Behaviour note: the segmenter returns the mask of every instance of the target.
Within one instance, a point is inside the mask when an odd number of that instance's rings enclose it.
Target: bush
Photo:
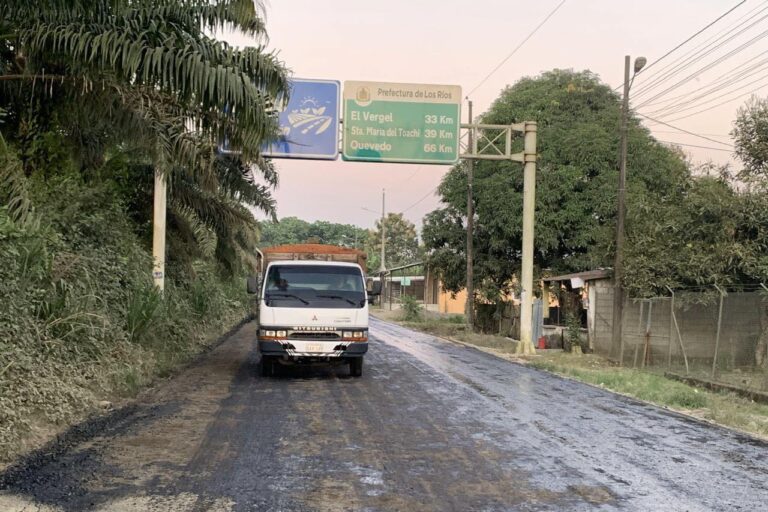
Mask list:
[[[421,320],[423,307],[417,302],[417,299],[411,296],[405,295],[400,296],[401,307],[403,312],[403,321],[417,321]]]
[[[177,270],[175,261],[168,261],[165,293],[161,294],[154,288],[150,273],[152,258],[136,224],[132,223],[108,182],[84,184],[74,177],[48,177],[46,182],[31,180],[37,223],[13,218],[0,202],[0,339],[0,461],[24,450],[31,431],[51,425],[63,425],[82,418],[101,400],[134,395],[155,377],[167,375],[204,349],[207,343],[248,313],[248,301],[242,281],[221,277],[212,261],[196,262],[194,276]]]

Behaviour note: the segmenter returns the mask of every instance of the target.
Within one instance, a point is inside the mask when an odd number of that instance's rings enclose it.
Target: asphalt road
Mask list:
[[[345,367],[302,369],[271,378],[260,378],[254,343],[255,325],[246,325],[207,356],[178,376],[143,395],[136,404],[74,428],[56,444],[33,454],[0,475],[0,510],[54,511],[109,510],[130,511],[347,511],[656,510],[768,510],[768,444],[597,389],[517,365],[478,351],[374,320],[371,329],[373,339],[362,379],[349,378]]]

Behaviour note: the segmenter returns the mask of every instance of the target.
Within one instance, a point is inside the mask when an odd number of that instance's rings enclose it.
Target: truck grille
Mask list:
[[[316,332],[306,331],[299,332],[290,332],[287,339],[300,340],[336,340],[340,339],[340,335],[336,332],[320,331]]]

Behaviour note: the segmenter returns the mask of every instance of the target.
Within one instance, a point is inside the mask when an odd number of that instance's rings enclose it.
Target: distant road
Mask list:
[[[144,395],[137,404],[73,429],[56,448],[34,454],[0,476],[0,510],[79,511],[83,510],[158,511],[349,511],[664,510],[674,511],[731,510],[757,511],[768,504],[768,444],[578,383],[572,382],[385,322],[371,320],[372,340],[362,379],[347,378],[347,367],[288,370],[274,378],[259,377],[254,324],[246,325],[198,363]]]

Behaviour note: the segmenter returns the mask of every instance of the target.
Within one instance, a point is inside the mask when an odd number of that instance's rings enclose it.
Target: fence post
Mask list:
[[[645,302],[643,299],[640,303],[640,310],[638,328],[638,333],[642,331],[642,322]],[[640,343],[636,342],[634,345],[635,347],[633,361],[633,368],[637,368],[637,361],[639,350]]]
[[[675,298],[673,292],[670,301],[671,306],[670,307],[669,333],[668,342],[668,347],[667,368],[671,370],[672,341],[674,334],[673,330],[674,328],[673,320],[674,312],[674,308]]]
[[[648,300],[648,311],[646,321],[646,325],[644,341],[643,358],[641,367],[645,367],[650,355],[650,333],[652,318],[652,308],[653,304],[652,300]]]
[[[675,293],[668,285],[667,287],[668,291],[672,294],[672,309],[671,307],[672,314],[672,318],[677,333],[682,355],[683,355],[685,365],[686,369],[686,375],[690,374],[689,373],[689,367],[687,357],[684,346],[681,334],[677,320],[674,307],[675,303]]]
[[[720,294],[720,298],[718,318],[717,331],[715,343],[715,350],[713,359],[712,374],[712,379],[716,379],[717,363],[717,359],[718,355],[719,345],[721,330],[722,316],[724,297],[724,291],[715,284],[714,286]]]

